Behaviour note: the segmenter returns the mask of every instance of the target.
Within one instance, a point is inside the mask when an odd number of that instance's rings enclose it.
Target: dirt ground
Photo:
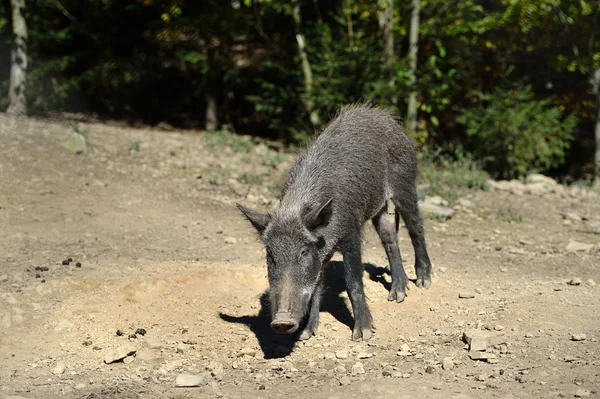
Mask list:
[[[351,342],[352,313],[344,290],[338,255],[328,268],[326,279],[328,284],[318,336],[299,343],[270,331],[263,295],[267,285],[263,250],[252,229],[233,205],[237,200],[263,211],[273,205],[277,185],[291,160],[262,145],[247,148],[244,143],[197,133],[131,129],[103,124],[81,125],[78,129],[88,135],[87,151],[77,155],[63,146],[74,130],[65,123],[31,119],[16,121],[0,114],[0,398],[16,396],[27,398],[302,398],[497,398],[600,397],[600,287],[600,234],[588,225],[600,221],[600,196],[590,193],[523,195],[502,191],[476,192],[464,198],[451,220],[425,220],[426,235],[435,273],[430,290],[411,289],[403,304],[386,301],[390,278],[383,272],[388,263],[372,227],[367,225],[364,244],[365,284],[377,330],[369,342]],[[464,331],[473,329],[486,336],[489,361],[472,360],[462,339]],[[409,277],[414,277],[414,256],[404,228],[399,242]],[[176,377],[183,373],[197,375],[204,382],[197,388],[175,388]],[[118,348],[134,355],[107,365],[105,359]],[[566,250],[570,240],[593,245],[580,251]],[[577,278],[580,285],[567,284]]]

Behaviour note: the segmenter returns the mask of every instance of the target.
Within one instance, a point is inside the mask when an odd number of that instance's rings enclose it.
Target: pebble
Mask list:
[[[375,355],[373,353],[359,352],[357,356],[358,359],[366,359],[371,357]]]
[[[593,287],[595,287],[597,285],[595,281],[592,279],[588,279],[586,282],[588,286]]]
[[[345,376],[346,377],[342,377],[339,381],[339,383],[342,387],[343,386],[351,384],[351,381],[349,377]]]
[[[455,365],[453,359],[450,357],[444,357],[442,361],[442,367],[443,369],[448,371],[453,369]]]
[[[183,354],[187,350],[188,346],[186,344],[180,343],[176,346],[176,353]]]
[[[493,359],[497,359],[497,358],[496,354],[492,353],[482,352],[476,351],[478,352],[469,352],[469,356],[471,360],[475,360],[488,361],[488,362]]]
[[[235,237],[227,236],[229,237],[225,237],[224,240],[225,244],[229,245],[233,245],[237,243],[237,239]]]
[[[587,337],[586,334],[582,333],[576,333],[571,335],[571,340],[574,341],[582,341],[586,340]]]
[[[348,357],[348,352],[346,351],[340,350],[335,353],[336,358],[339,359],[347,359]]]
[[[591,253],[594,248],[594,244],[583,243],[575,241],[569,241],[569,242],[565,248],[566,251],[571,252],[580,252]]]
[[[429,374],[433,374],[435,371],[435,367],[431,365],[428,365],[425,370],[425,372]]]
[[[336,367],[335,366],[334,370],[336,373],[341,374],[346,374],[347,372],[346,368],[344,366],[340,365]]]
[[[60,375],[64,373],[66,368],[64,364],[60,364],[60,363],[53,368],[52,373],[56,375]]]
[[[568,285],[573,286],[577,286],[581,285],[582,281],[580,278],[572,278],[568,283]]]
[[[131,344],[126,344],[115,349],[107,351],[105,355],[104,362],[107,364],[113,363],[122,360],[128,356],[135,354],[136,348]]]
[[[4,274],[5,275],[0,275],[0,282],[4,282],[8,281],[8,275]]]
[[[359,362],[356,362],[352,367],[351,371],[352,375],[363,374],[365,373],[365,371],[363,363]]]
[[[203,386],[208,384],[207,379],[202,375],[184,374],[180,374],[176,377],[175,384],[176,387],[198,387]]]
[[[583,389],[579,389],[575,392],[574,396],[579,398],[588,397],[592,394],[591,393],[589,390]]]
[[[410,352],[410,348],[408,344],[405,343],[400,346],[400,351],[403,352]]]
[[[477,376],[476,379],[478,381],[482,382],[486,380],[486,377],[482,374],[481,374]]]
[[[75,385],[75,389],[77,390],[81,390],[86,388],[86,384],[82,383],[79,383]]]
[[[150,349],[160,349],[164,347],[164,344],[159,340],[155,338],[145,338],[144,343],[145,346]]]
[[[237,355],[239,357],[246,356],[250,356],[252,357],[256,355],[256,349],[250,348],[244,348],[240,350]]]
[[[447,267],[441,266],[443,267],[439,267],[439,271],[443,273],[444,273],[448,270]]]
[[[462,299],[471,299],[475,297],[476,296],[472,293],[468,292],[460,292],[458,295],[459,298]]]

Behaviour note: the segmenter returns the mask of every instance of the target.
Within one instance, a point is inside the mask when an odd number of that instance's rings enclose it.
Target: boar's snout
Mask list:
[[[290,314],[276,314],[271,324],[271,328],[276,332],[280,334],[291,334],[297,331],[299,324],[297,321],[292,318]]]

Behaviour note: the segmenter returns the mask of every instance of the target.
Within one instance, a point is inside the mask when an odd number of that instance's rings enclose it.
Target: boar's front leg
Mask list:
[[[350,299],[353,310],[355,322],[352,335],[352,340],[367,340],[371,338],[373,334],[373,325],[372,316],[366,301],[362,277],[363,275],[363,268],[361,256],[361,242],[360,233],[345,242],[341,249],[343,255],[343,259],[347,291]]]
[[[316,287],[312,297],[311,302],[309,314],[307,323],[300,335],[298,339],[301,340],[305,340],[310,338],[316,334],[319,324],[319,315],[322,295],[323,289],[323,283],[321,279]]]

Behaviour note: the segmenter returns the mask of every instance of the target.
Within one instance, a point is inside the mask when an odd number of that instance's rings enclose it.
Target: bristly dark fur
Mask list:
[[[429,287],[431,266],[426,247],[421,216],[417,204],[416,178],[417,174],[417,161],[414,142],[405,132],[399,119],[387,111],[373,107],[369,104],[352,104],[341,109],[333,119],[308,147],[298,155],[283,184],[279,204],[266,216],[243,207],[239,208],[260,233],[267,252],[271,298],[274,319],[284,314],[286,318],[301,320],[313,296],[321,294],[320,280],[321,266],[336,250],[343,253],[347,287],[356,320],[353,337],[367,339],[372,335],[372,318],[366,302],[362,282],[361,239],[364,223],[372,220],[388,256],[392,277],[392,287],[388,299],[400,302],[405,298],[406,279],[399,251],[397,235],[400,214],[409,232],[415,252],[417,281],[419,287]],[[318,323],[318,310],[319,298],[313,298],[308,323],[303,336],[312,334]],[[394,224],[387,218],[387,200],[392,201],[396,209]],[[295,324],[286,322],[277,324],[278,328]]]

